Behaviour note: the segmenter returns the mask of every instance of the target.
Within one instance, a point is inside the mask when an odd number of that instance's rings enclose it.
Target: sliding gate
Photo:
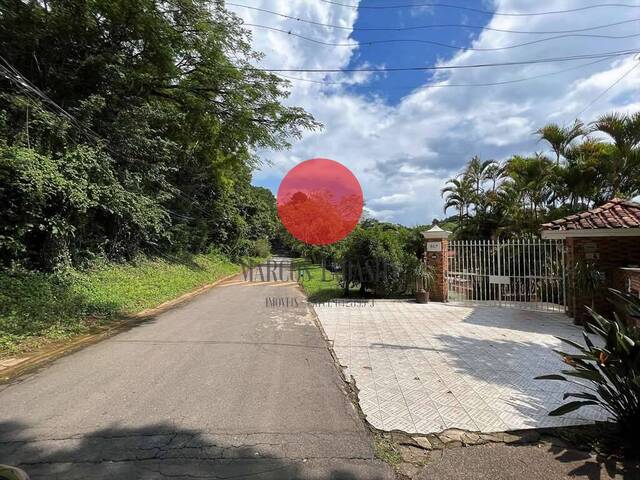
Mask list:
[[[566,299],[565,256],[564,242],[560,240],[521,239],[504,241],[449,241],[447,281],[448,285],[448,301],[457,303],[511,307],[535,310],[565,312]]]

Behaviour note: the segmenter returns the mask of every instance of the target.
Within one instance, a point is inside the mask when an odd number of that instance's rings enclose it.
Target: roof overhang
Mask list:
[[[442,229],[436,225],[429,230],[422,232],[423,237],[428,240],[433,239],[447,239],[451,233],[451,232]]]
[[[541,230],[541,237],[544,239],[558,239],[573,238],[596,237],[619,237],[640,236],[640,228],[622,228],[618,229],[591,229],[569,230]]]

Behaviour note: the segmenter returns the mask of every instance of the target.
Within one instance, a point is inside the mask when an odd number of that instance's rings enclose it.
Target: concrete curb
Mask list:
[[[42,349],[27,355],[8,366],[0,367],[0,384],[7,383],[27,372],[47,364],[59,358],[101,341],[131,328],[173,308],[239,275],[241,273],[234,273],[209,284],[205,285],[172,300],[167,301],[155,307],[147,309],[137,313],[125,316],[120,320],[115,321],[93,333],[72,338],[62,343],[46,346]]]

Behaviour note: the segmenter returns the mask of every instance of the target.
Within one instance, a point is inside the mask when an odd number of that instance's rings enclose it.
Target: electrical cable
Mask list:
[[[640,33],[619,36],[611,35],[583,34],[566,34],[502,47],[486,48],[462,47],[429,40],[417,39],[394,39],[367,41],[361,41],[349,43],[339,43],[327,42],[306,36],[292,31],[259,24],[245,23],[244,25],[278,32],[308,41],[319,45],[335,47],[366,47],[380,44],[399,43],[416,43],[433,45],[463,51],[472,51],[483,52],[507,50],[532,45],[554,40],[568,38],[582,38],[619,39],[626,39],[640,37]]]
[[[496,16],[523,17],[571,13],[600,8],[640,8],[640,5],[635,4],[617,3],[609,3],[597,4],[569,9],[549,11],[524,13],[493,11],[456,5],[441,3],[424,3],[391,5],[356,5],[343,3],[335,0],[319,0],[320,2],[337,6],[355,9],[374,9],[381,10],[386,9],[429,8],[446,8]]]
[[[637,68],[640,66],[640,59],[637,59],[637,63],[627,70],[616,80],[607,88],[602,92],[594,99],[584,108],[575,116],[578,118],[586,111],[590,108],[613,88]]]
[[[385,88],[385,91],[418,90],[422,89],[435,88],[486,87],[520,83],[541,78],[557,75],[607,61],[610,58],[603,58],[595,61],[568,68],[533,76],[499,82],[481,83],[455,84],[434,84],[418,86],[410,86]],[[332,85],[345,85],[345,82],[338,81],[334,82],[330,81],[314,80],[290,76],[279,73],[278,76],[289,80],[294,80],[317,84]]]
[[[388,73],[414,71],[428,71],[469,69],[495,67],[538,64],[570,61],[586,59],[611,58],[633,54],[637,54],[640,50],[634,49],[626,50],[568,56],[505,62],[496,62],[475,64],[459,65],[445,65],[423,66],[401,67],[371,67],[349,68],[272,68],[250,67],[238,67],[245,69],[259,71],[276,73],[287,72],[310,73],[330,73],[353,72],[371,72]]]
[[[275,15],[283,18],[313,25],[341,30],[354,31],[405,31],[435,28],[462,28],[519,34],[554,34],[577,33],[627,24],[640,21],[640,18],[627,20],[606,24],[596,26],[570,30],[544,31],[526,31],[502,29],[484,26],[461,24],[434,24],[403,27],[351,27],[320,22],[293,16],[270,10],[232,2],[226,2],[226,5],[234,6],[269,14]]]

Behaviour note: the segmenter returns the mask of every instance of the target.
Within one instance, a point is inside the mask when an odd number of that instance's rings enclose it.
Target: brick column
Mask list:
[[[433,287],[430,292],[430,297],[432,301],[446,302],[448,297],[448,286],[446,277],[446,273],[448,269],[448,238],[451,232],[443,230],[437,226],[433,226],[430,230],[423,232],[425,243],[425,258],[426,264],[433,267],[435,271],[435,282]]]
[[[565,259],[565,265],[567,277],[566,292],[567,297],[565,301],[567,306],[567,315],[573,318],[579,322],[579,319],[576,319],[576,306],[577,294],[575,286],[575,271],[574,271],[576,259],[575,246],[574,238],[569,237],[565,239],[566,256]]]

